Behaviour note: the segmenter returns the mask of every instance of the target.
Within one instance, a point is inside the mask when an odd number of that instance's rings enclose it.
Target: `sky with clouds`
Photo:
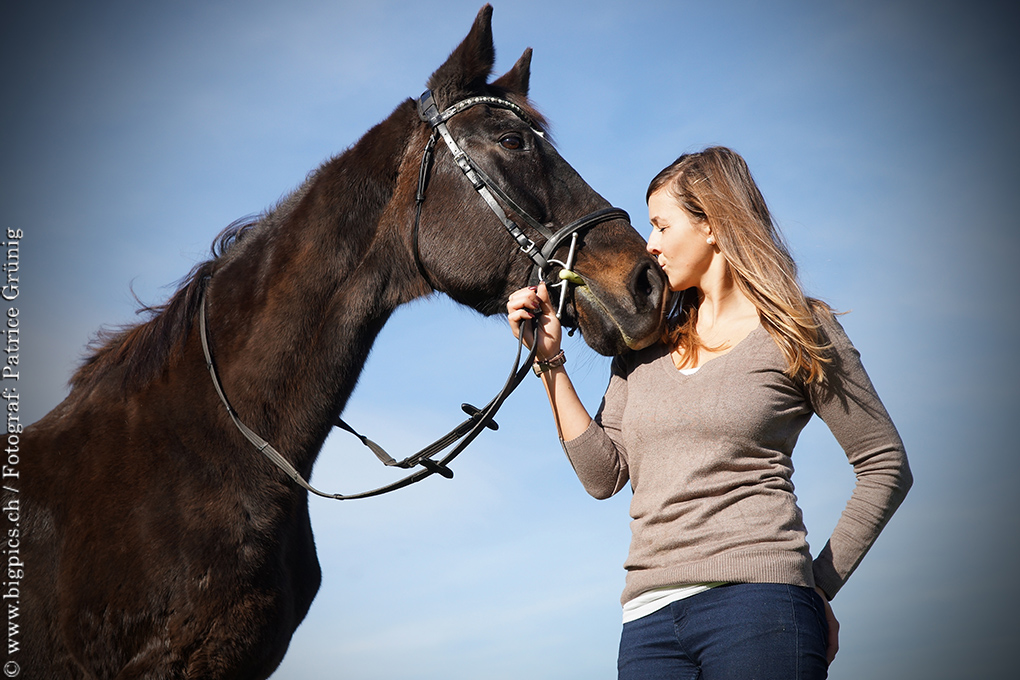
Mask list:
[[[874,548],[832,604],[841,623],[841,649],[830,678],[1005,678],[1006,656],[1018,638],[1020,587],[1010,574],[1020,556],[1019,448],[1011,429],[1017,413],[1018,218],[1013,202],[1018,178],[1017,12],[987,2],[621,1],[495,0],[496,72],[507,70],[526,47],[534,48],[532,97],[551,121],[559,150],[590,184],[646,231],[645,187],[652,176],[681,152],[721,143],[744,154],[791,245],[806,289],[837,307],[907,445],[916,485]],[[468,31],[480,0],[437,3],[319,1],[39,2],[8,7],[0,32],[3,72],[2,227],[22,230],[23,394],[31,421],[58,404],[90,337],[101,326],[132,322],[138,302],[160,303],[230,221],[272,206],[323,161],[348,146],[423,84]],[[433,479],[388,497],[348,503],[310,500],[324,584],[275,678],[615,678],[629,493],[601,502],[586,497],[560,450],[539,382],[530,378],[503,408],[499,432],[483,434],[457,462],[454,480]],[[486,402],[506,378],[515,347],[503,320],[482,318],[438,297],[402,308],[383,331],[345,417],[393,452],[413,451],[457,422],[460,401]],[[825,426],[816,420],[804,432],[795,455],[797,489],[815,552],[823,545],[853,486],[852,472]],[[352,437],[339,432],[326,443],[312,481],[321,488],[351,492],[390,478]],[[606,384],[608,364],[576,339],[567,346],[572,376],[593,411]]]

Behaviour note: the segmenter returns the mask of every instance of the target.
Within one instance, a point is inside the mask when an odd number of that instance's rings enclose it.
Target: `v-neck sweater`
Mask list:
[[[902,441],[843,328],[834,320],[822,326],[834,351],[824,385],[806,384],[785,374],[787,361],[767,330],[760,325],[728,352],[709,360],[690,376],[676,370],[667,348],[661,344],[614,359],[608,388],[593,423],[578,437],[562,444],[584,488],[595,498],[609,498],[630,482],[634,494],[630,505],[632,539],[625,567],[627,571],[622,603],[652,588],[706,582],[778,583],[820,587],[831,600],[850,576],[902,500],[912,481]],[[803,519],[794,492],[792,454],[797,438],[813,414],[817,414],[834,434],[857,475],[856,487],[825,548],[812,560]]]

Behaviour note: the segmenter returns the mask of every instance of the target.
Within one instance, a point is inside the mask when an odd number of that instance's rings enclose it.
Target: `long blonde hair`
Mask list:
[[[761,321],[783,353],[788,363],[787,373],[808,382],[819,382],[824,379],[829,347],[820,328],[820,320],[832,317],[833,312],[825,302],[804,296],[797,278],[797,267],[743,158],[726,147],[711,147],[700,152],[684,154],[660,172],[650,183],[645,199],[664,188],[689,215],[693,222],[707,222],[738,287],[756,306]],[[680,349],[684,364],[691,365],[704,345],[696,331],[699,297],[684,290],[670,315],[663,341]]]

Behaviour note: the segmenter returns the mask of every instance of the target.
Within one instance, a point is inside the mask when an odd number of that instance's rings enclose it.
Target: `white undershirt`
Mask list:
[[[623,623],[625,624],[651,614],[674,602],[696,595],[716,586],[725,585],[725,582],[712,582],[655,588],[641,593],[623,605]]]

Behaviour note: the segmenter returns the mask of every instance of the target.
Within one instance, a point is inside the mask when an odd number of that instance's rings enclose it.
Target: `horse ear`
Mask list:
[[[464,40],[451,54],[445,63],[432,74],[427,84],[441,106],[448,106],[463,94],[481,91],[485,86],[494,64],[495,52],[491,27],[492,6],[486,4],[479,12],[470,31]]]
[[[515,64],[509,71],[492,83],[494,85],[502,88],[509,92],[520,94],[526,97],[529,91],[530,77],[530,67],[532,56],[532,48],[527,48]]]

